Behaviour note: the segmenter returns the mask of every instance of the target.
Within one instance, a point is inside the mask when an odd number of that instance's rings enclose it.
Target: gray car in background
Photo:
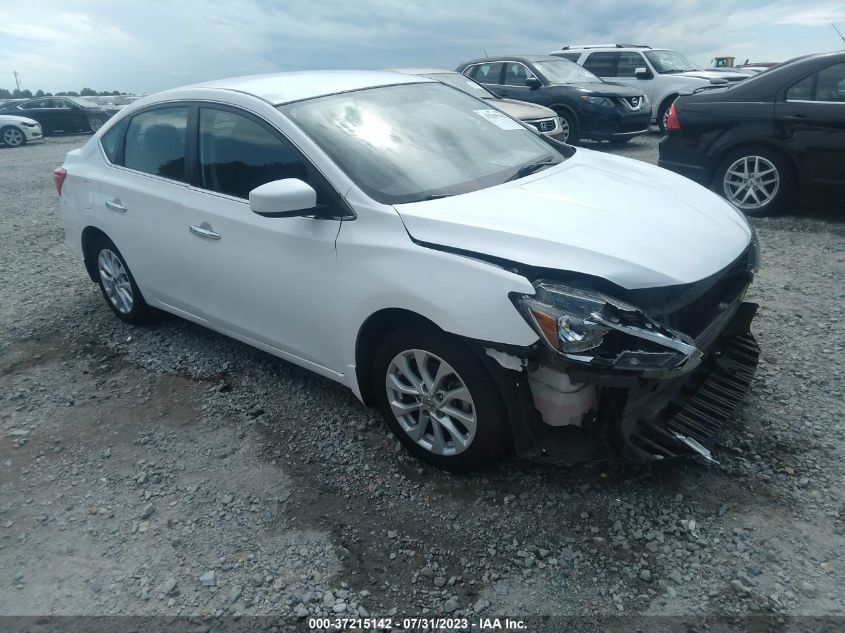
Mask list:
[[[455,71],[441,69],[410,68],[394,70],[402,73],[427,77],[445,83],[486,101],[503,112],[531,126],[543,134],[561,142],[566,142],[569,136],[568,129],[563,127],[560,117],[552,110],[546,107],[522,101],[498,97],[486,88],[474,80]]]

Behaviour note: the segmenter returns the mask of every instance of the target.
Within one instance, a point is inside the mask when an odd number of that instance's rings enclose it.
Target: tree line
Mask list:
[[[53,93],[44,91],[40,89],[33,93],[28,89],[21,90],[17,89],[11,90],[0,88],[0,99],[30,98],[35,97],[66,96],[76,97],[97,96],[110,96],[126,94],[117,90],[111,91],[96,91],[90,88],[85,87],[78,91],[60,91]]]

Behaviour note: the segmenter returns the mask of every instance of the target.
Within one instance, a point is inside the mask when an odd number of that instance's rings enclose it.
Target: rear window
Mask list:
[[[128,119],[123,119],[106,132],[101,139],[101,145],[109,161],[113,164],[123,164],[120,155],[120,151],[127,125]]]

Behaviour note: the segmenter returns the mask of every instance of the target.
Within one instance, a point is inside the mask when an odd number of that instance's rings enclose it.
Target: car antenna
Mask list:
[[[831,26],[835,29],[837,33],[843,41],[844,43],[845,41],[845,36],[843,36],[842,32],[837,28],[835,24],[831,23]]]

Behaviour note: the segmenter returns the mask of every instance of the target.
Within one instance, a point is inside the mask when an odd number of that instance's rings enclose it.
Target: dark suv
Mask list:
[[[623,142],[649,131],[651,106],[642,91],[625,85],[604,81],[579,65],[552,55],[491,57],[473,60],[459,65],[456,70],[474,79],[499,96],[531,102],[551,108],[560,116],[570,144],[582,139]]]

